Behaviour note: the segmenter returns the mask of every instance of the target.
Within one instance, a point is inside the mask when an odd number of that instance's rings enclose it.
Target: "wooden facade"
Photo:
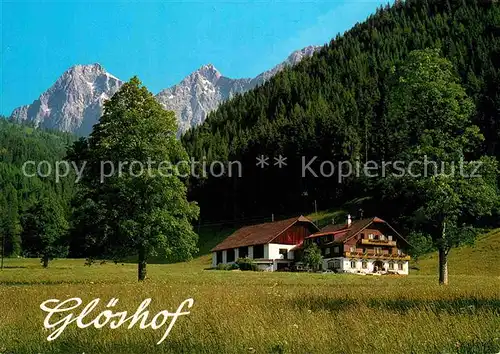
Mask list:
[[[314,233],[316,230],[310,223],[302,222],[297,222],[284,231],[274,239],[270,242],[273,243],[291,245],[298,245],[302,243],[305,239],[307,237]]]
[[[373,257],[383,259],[396,259],[406,260],[409,258],[407,254],[409,245],[407,241],[388,224],[384,221],[377,218],[356,221],[352,225],[334,229],[334,231],[321,231],[312,235],[306,239],[306,244],[313,242],[320,247],[323,257],[327,258],[340,257]]]
[[[374,223],[370,228],[366,228],[355,236],[348,240],[343,245],[343,250],[345,254],[354,255],[373,255],[381,257],[388,256],[386,257],[406,256],[408,243],[399,237],[383,223]]]

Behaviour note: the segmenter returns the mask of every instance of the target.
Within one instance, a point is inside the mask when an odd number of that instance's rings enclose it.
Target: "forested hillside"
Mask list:
[[[37,176],[31,177],[23,176],[22,167],[26,161],[34,161],[38,163],[42,161],[48,161],[53,168],[55,161],[62,160],[65,155],[67,146],[75,139],[70,134],[55,132],[49,132],[27,126],[11,123],[0,116],[0,236],[5,236],[5,254],[11,256],[21,255],[21,222],[28,209],[41,199],[47,198],[60,206],[68,217],[70,200],[73,195],[73,182],[71,178],[63,179],[57,184],[53,175],[46,178]],[[32,174],[37,171],[32,164],[26,171]],[[47,172],[43,168],[43,173]]]
[[[365,212],[391,218],[400,215],[409,200],[393,200],[390,191],[383,191],[375,187],[372,181],[350,178],[338,183],[337,179],[308,176],[302,179],[300,156],[318,156],[318,161],[368,160],[389,161],[414,142],[405,136],[405,127],[388,115],[388,98],[395,70],[412,50],[429,48],[438,49],[443,57],[451,61],[462,85],[475,104],[473,123],[479,126],[485,139],[475,155],[500,156],[500,7],[496,1],[437,0],[408,0],[379,10],[364,22],[334,39],[318,53],[293,68],[283,71],[263,86],[227,102],[211,115],[203,125],[186,133],[182,138],[187,151],[198,160],[207,155],[208,160],[240,160],[244,167],[242,178],[212,178],[192,181],[191,196],[200,203],[202,219],[235,218],[266,215],[273,213],[288,214],[311,210],[315,199],[320,209],[330,208],[356,198],[375,201],[365,206]],[[272,157],[280,154],[287,157],[288,166],[282,169],[272,166]],[[271,167],[265,169],[255,166],[256,156],[269,155]]]

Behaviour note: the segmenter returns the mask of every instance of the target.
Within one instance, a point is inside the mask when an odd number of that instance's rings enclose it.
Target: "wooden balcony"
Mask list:
[[[365,245],[388,246],[397,246],[396,241],[392,240],[384,240],[366,239],[362,239],[361,242],[361,244]]]
[[[403,261],[410,260],[411,256],[403,254],[402,255],[394,254],[384,254],[368,253],[356,252],[358,253],[349,252],[345,252],[344,255],[345,257],[354,258],[366,258],[381,259],[399,261]]]

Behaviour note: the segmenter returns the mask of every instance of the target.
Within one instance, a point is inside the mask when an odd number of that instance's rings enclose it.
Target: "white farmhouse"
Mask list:
[[[304,216],[300,216],[294,218],[278,221],[243,227],[236,231],[222,242],[212,249],[212,266],[215,267],[220,263],[227,264],[233,263],[239,258],[252,258],[259,268],[268,271],[272,271],[290,268],[296,258],[296,252],[300,247],[306,238],[319,230],[313,222]]]
[[[377,217],[352,221],[348,215],[347,223],[338,225],[328,225],[320,231],[306,238],[304,245],[315,242],[321,250],[323,257],[323,269],[331,269],[337,272],[352,273],[389,273],[405,275],[409,274],[409,263],[410,257],[407,253],[410,244],[391,226],[383,220]]]

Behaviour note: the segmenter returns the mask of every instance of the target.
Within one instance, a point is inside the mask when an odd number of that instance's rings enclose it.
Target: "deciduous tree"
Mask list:
[[[138,277],[140,281],[146,279],[146,267],[149,256],[160,255],[170,261],[188,260],[197,250],[197,237],[190,223],[198,217],[199,207],[186,199],[186,186],[179,176],[186,174],[186,164],[180,164],[178,169],[165,170],[164,166],[175,165],[180,161],[188,161],[188,155],[176,137],[177,127],[175,113],[164,110],[138,78],[134,77],[121,88],[104,106],[104,112],[89,138],[77,142],[69,152],[68,158],[86,164],[77,197],[77,211],[72,234],[78,233],[85,240],[87,255],[121,259],[135,255],[138,260]]]
[[[483,139],[478,127],[472,124],[471,118],[474,110],[474,105],[461,85],[452,65],[447,59],[442,58],[437,50],[420,50],[411,52],[406,61],[395,74],[396,81],[391,91],[389,106],[389,122],[401,128],[398,139],[402,141],[410,140],[412,145],[400,151],[399,158],[407,162],[408,167],[413,161],[411,173],[404,176],[405,191],[415,204],[414,219],[419,227],[431,236],[439,255],[439,283],[448,284],[448,254],[452,248],[466,242],[472,242],[476,235],[473,226],[479,218],[490,215],[498,204],[498,195],[497,184],[498,168],[496,159],[484,156],[474,160],[473,151]]]
[[[22,229],[23,250],[27,256],[36,256],[40,257],[44,268],[48,267],[49,261],[57,257],[66,257],[68,249],[66,236],[68,228],[68,223],[64,215],[64,212],[60,205],[51,198],[46,197],[41,199],[32,206],[22,218]]]

